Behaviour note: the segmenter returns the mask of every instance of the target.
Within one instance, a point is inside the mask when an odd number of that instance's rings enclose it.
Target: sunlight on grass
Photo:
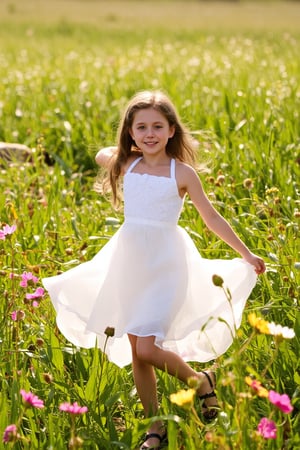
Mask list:
[[[159,372],[160,413],[168,428],[170,449],[294,449],[300,447],[299,390],[300,313],[299,308],[300,260],[299,220],[300,216],[299,187],[300,35],[297,29],[300,5],[295,2],[268,5],[203,2],[155,2],[155,7],[147,12],[147,31],[134,29],[150,2],[134,2],[135,10],[125,2],[26,2],[7,0],[0,2],[0,141],[24,143],[32,149],[32,161],[8,164],[1,158],[0,177],[0,273],[1,277],[0,374],[0,432],[7,448],[44,448],[134,449],[151,421],[144,416],[134,387],[131,366],[121,370],[109,362],[104,354],[95,349],[80,351],[69,344],[58,331],[52,306],[40,283],[42,277],[53,275],[92,258],[122,224],[122,215],[113,211],[108,201],[92,191],[96,175],[94,156],[99,146],[114,143],[119,115],[128,99],[137,89],[159,88],[168,92],[199,145],[199,160],[210,160],[210,173],[201,175],[209,197],[216,207],[230,222],[247,245],[266,260],[268,271],[260,280],[247,304],[242,325],[230,350],[217,360],[217,392],[221,410],[215,425],[200,424],[200,405],[189,392],[188,408],[170,400],[184,387],[177,381]],[[187,200],[180,222],[190,234],[204,257],[232,258],[237,255],[210,233]],[[158,12],[163,7],[168,20]],[[24,391],[29,404],[24,405]],[[203,365],[193,364],[198,371]]]

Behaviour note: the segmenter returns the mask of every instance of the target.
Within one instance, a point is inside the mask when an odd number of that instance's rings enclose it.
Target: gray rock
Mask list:
[[[23,144],[14,143],[0,142],[0,165],[2,165],[2,162],[10,164],[11,163],[26,162],[31,160],[32,152],[30,148]]]

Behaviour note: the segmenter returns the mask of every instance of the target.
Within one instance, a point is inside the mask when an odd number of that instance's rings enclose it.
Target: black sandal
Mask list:
[[[155,438],[158,440],[159,440],[159,445],[154,447],[153,446],[149,447],[144,445],[143,443],[139,450],[159,450],[163,447],[161,446],[167,444],[167,433],[165,433],[161,436],[160,434],[156,433],[147,433],[145,436],[144,440],[144,444],[148,439]]]
[[[215,397],[216,399],[216,395],[214,390],[215,386],[215,373],[211,371],[211,376],[205,371],[199,371],[204,374],[207,379],[212,390],[211,392],[201,395],[198,396],[199,400],[203,401],[202,406],[202,414],[204,418],[207,422],[211,422],[212,421],[217,417],[219,408],[217,404],[216,405],[208,406],[205,402],[206,399]],[[212,377],[214,378],[214,382],[212,381]]]

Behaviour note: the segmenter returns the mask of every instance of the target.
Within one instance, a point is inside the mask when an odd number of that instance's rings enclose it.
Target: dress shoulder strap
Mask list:
[[[176,161],[173,157],[171,160],[170,167],[170,176],[173,180],[174,179],[176,178],[175,173],[176,175]]]
[[[126,173],[130,173],[133,169],[138,163],[142,158],[141,156],[137,158],[130,164],[130,165],[126,172]]]

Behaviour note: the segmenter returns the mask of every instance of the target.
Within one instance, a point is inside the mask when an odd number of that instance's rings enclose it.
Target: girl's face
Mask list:
[[[154,155],[165,151],[168,140],[170,138],[174,135],[175,130],[175,126],[170,126],[168,121],[163,114],[153,108],[141,109],[135,114],[131,129],[130,130],[130,134],[136,145],[142,152]]]

